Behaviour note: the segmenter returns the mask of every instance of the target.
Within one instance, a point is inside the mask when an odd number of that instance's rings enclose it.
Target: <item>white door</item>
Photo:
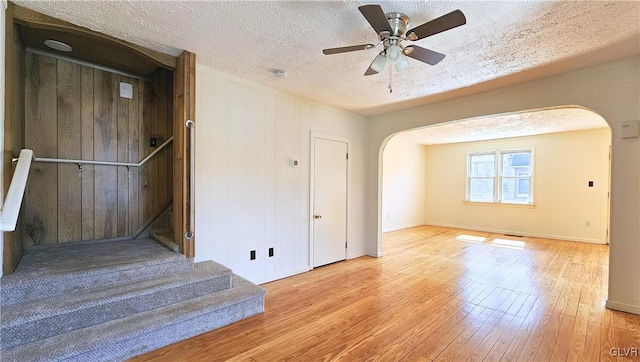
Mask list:
[[[345,142],[315,137],[314,142],[314,169],[313,176],[314,186],[312,218],[313,226],[313,266],[316,267],[346,259],[347,205],[347,160],[348,144]]]

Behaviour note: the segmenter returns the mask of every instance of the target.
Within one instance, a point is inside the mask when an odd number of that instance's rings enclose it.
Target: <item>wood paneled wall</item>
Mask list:
[[[22,129],[24,117],[24,45],[21,40],[17,26],[13,22],[13,15],[14,7],[13,3],[9,2],[5,20],[5,62],[3,71],[5,75],[4,124],[4,145],[2,161],[3,165],[3,197],[6,196],[14,171],[13,157],[18,156],[24,142]],[[20,217],[15,232],[3,232],[3,261],[2,266],[4,275],[13,272],[21,257],[23,250],[21,229],[20,225],[21,221]]]
[[[229,267],[237,274],[257,283],[278,279],[309,270],[310,196],[310,168],[311,132],[316,131],[350,138],[352,147],[349,157],[350,169],[350,205],[348,219],[348,259],[363,255],[366,238],[364,219],[366,204],[364,182],[365,168],[363,157],[366,151],[367,118],[294,96],[222,73],[203,65],[197,64],[197,75],[195,186],[197,195],[195,261],[213,260]],[[250,250],[256,250],[256,260],[250,260]],[[299,166],[291,167],[291,159],[299,161]],[[269,257],[268,249],[274,247],[274,256]]]
[[[155,149],[150,147],[150,137],[158,138],[158,146],[171,137],[172,93],[173,73],[162,69],[156,71],[149,82],[127,77],[45,56],[26,53],[26,85],[25,148],[32,148],[36,157],[128,162],[137,163]],[[152,219],[171,201],[172,146],[161,151],[142,167],[83,165],[48,163],[33,163],[24,201],[23,210],[25,244],[29,246],[130,236]],[[120,98],[119,93],[119,81],[133,84],[133,99]]]

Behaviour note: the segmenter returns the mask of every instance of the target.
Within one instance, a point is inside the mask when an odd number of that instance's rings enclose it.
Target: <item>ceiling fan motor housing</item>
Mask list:
[[[400,37],[404,35],[407,29],[410,19],[407,15],[399,12],[391,12],[385,14],[387,18],[392,29],[392,33],[389,35],[396,37]]]

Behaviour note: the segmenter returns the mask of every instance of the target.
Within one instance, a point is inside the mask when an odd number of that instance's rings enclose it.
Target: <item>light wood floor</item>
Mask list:
[[[307,273],[263,285],[267,290],[266,313],[138,357],[134,361],[201,361],[230,360],[237,361],[320,360],[365,361],[497,360],[571,361],[632,360],[611,357],[610,348],[640,348],[640,318],[636,315],[608,310],[604,306],[607,294],[608,246],[534,238],[521,238],[437,227],[418,227],[383,235],[383,258],[364,257],[319,268]],[[491,245],[495,237],[526,242],[522,250]],[[481,243],[455,240],[462,234],[488,237]]]

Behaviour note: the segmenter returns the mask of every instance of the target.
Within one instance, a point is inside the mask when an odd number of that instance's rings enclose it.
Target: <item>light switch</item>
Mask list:
[[[133,88],[132,84],[127,83],[123,82],[120,82],[120,97],[130,99],[134,98],[133,97]]]
[[[622,138],[637,138],[639,135],[639,121],[635,120],[636,121],[629,121],[623,122],[621,126],[622,128]]]

